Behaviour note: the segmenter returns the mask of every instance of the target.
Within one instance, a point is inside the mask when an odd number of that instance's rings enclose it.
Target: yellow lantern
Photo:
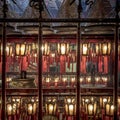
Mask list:
[[[91,83],[91,76],[87,76],[86,79],[86,83],[89,84]]]
[[[82,46],[82,55],[88,55],[89,54],[88,45],[87,43],[83,43]]]
[[[6,46],[6,55],[8,56],[12,56],[13,54],[13,46],[9,44]]]
[[[45,85],[49,87],[49,86],[51,82],[51,77],[49,76],[48,75],[45,79]]]
[[[38,48],[38,44],[36,43],[32,43],[32,49],[33,51],[37,49]]]
[[[109,116],[113,116],[114,112],[114,104],[113,106],[112,102],[107,102],[105,106],[105,114]]]
[[[101,108],[105,108],[105,104],[110,101],[110,97],[100,97],[100,106]]]
[[[15,55],[18,56],[24,56],[26,51],[26,44],[22,43],[16,43],[15,48]]]
[[[67,80],[68,80],[67,76],[63,76],[62,79],[62,83],[65,87],[67,84]]]
[[[15,115],[17,111],[17,106],[15,102],[11,102],[7,103],[7,107],[6,105],[7,110],[7,114],[8,116]]]
[[[26,44],[26,54],[30,54],[32,50],[32,44]]]
[[[80,83],[83,83],[84,79],[84,77],[80,77]]]
[[[101,49],[102,55],[110,55],[111,51],[111,43],[107,42],[105,42],[101,44]]]
[[[50,53],[50,46],[48,42],[44,42],[46,43],[43,43],[42,48],[43,55],[49,55]]]
[[[64,43],[58,43],[58,54],[63,55],[65,55],[69,53],[69,43],[68,43],[62,42]]]
[[[46,114],[51,115],[56,115],[57,109],[57,102],[56,98],[51,98],[53,97],[49,98],[46,100],[45,106]]]
[[[95,51],[96,55],[99,55],[100,53],[101,43],[96,43],[95,46]]]
[[[76,102],[75,98],[71,97],[67,97],[66,99],[65,97],[65,110],[66,114],[71,116],[76,115]]]
[[[100,84],[101,80],[99,76],[95,76],[95,84]]]
[[[63,83],[67,82],[67,77],[62,77],[62,81]]]
[[[27,111],[28,115],[35,115],[37,110],[36,111],[37,107],[37,106],[36,102],[32,102],[32,101],[28,103],[27,106]]]
[[[87,111],[88,116],[92,116],[96,115],[97,111],[97,102],[95,101],[93,102],[91,102],[87,103],[87,108],[86,113]]]

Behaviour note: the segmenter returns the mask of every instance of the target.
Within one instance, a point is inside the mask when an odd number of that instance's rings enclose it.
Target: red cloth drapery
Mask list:
[[[66,56],[62,55],[60,57],[60,73],[65,73],[65,64]]]
[[[86,60],[87,60],[86,56],[82,56],[81,59],[80,65],[80,69],[81,73],[86,73]]]

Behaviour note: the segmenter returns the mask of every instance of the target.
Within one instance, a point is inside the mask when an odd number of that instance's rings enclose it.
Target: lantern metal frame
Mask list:
[[[69,116],[75,116],[76,114],[76,101],[75,97],[73,97],[69,96],[65,98],[65,114]],[[71,110],[70,112],[70,108],[71,106]]]
[[[48,97],[47,99],[46,97],[45,104],[45,114],[48,115],[57,115],[57,98],[55,97]]]

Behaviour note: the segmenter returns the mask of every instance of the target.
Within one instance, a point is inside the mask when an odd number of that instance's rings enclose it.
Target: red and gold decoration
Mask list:
[[[71,116],[77,115],[76,114],[76,102],[75,98],[70,96],[71,97],[66,97],[65,100],[65,111],[66,115]]]
[[[45,106],[45,111],[47,115],[56,115],[57,113],[57,99],[53,97],[50,97],[46,99]]]

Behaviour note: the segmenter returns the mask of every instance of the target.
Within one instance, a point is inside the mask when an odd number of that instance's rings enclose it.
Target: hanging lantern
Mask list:
[[[32,50],[32,44],[26,44],[26,54],[30,54]]]
[[[76,82],[76,78],[73,76],[71,76],[70,80],[71,86],[75,87]]]
[[[65,55],[69,53],[69,43],[58,43],[58,54],[63,55]]]
[[[68,80],[67,76],[62,76],[62,81],[61,81],[63,86],[66,86],[67,84],[67,80]]]
[[[57,109],[57,102],[56,98],[51,98],[53,97],[49,98],[46,100],[45,106],[46,114],[51,115],[56,115]]]
[[[13,102],[17,103],[17,106],[20,107],[21,101],[21,97],[13,97],[12,100]]]
[[[99,76],[95,76],[95,84],[97,85],[101,83],[101,80]]]
[[[93,102],[91,102],[87,104],[87,111],[86,109],[88,116],[92,116],[96,115],[97,111],[97,102],[95,101]]]
[[[89,53],[88,44],[86,43],[82,43],[82,55],[88,55]]]
[[[32,43],[31,47],[32,51],[31,49],[32,53],[36,54],[34,53],[38,53],[38,44],[36,43]]]
[[[105,104],[110,101],[110,97],[100,97],[100,106],[101,108],[105,108]]]
[[[81,105],[86,109],[87,109],[87,105],[90,101],[91,100],[87,97],[85,97],[81,99],[81,103],[82,101]]]
[[[114,112],[114,106],[111,101],[109,102],[107,102],[105,106],[105,114],[109,116],[113,116]]]
[[[107,42],[103,42],[105,43],[101,43],[101,49],[102,55],[110,55],[111,51],[111,43]]]
[[[35,115],[37,110],[35,109],[37,109],[37,105],[36,102],[32,101],[28,103],[27,106],[27,111],[28,115]]]
[[[42,46],[42,49],[43,55],[49,55],[50,53],[50,46],[48,42],[44,42]]]
[[[57,87],[60,80],[60,79],[57,75],[54,80],[54,85]]]
[[[32,43],[31,47],[32,45],[32,49],[33,51],[37,49],[38,48],[38,44],[36,43]]]
[[[48,76],[45,78],[45,84],[48,88],[50,86],[51,78],[52,77]]]
[[[6,55],[8,56],[12,56],[13,54],[13,46],[9,44],[6,46]]]
[[[85,80],[84,76],[81,76],[80,79],[80,85],[84,85],[85,84]]]
[[[91,78],[92,80],[91,76],[87,76],[86,79],[86,84],[90,84],[91,82]]]
[[[65,97],[65,109],[66,115],[70,115],[71,116],[76,115],[76,102],[75,98],[71,97],[67,97],[66,99]]]
[[[98,55],[100,54],[101,43],[96,43],[95,46],[95,54]]]
[[[15,115],[17,110],[17,106],[15,102],[9,102],[9,104],[8,102],[6,106],[7,112],[7,114],[8,116]]]
[[[12,102],[16,103],[16,114],[19,114],[20,112],[21,101],[21,97],[13,97],[12,100]]]
[[[103,84],[106,85],[107,85],[108,81],[108,77],[107,76],[103,76],[105,77],[102,77]]]
[[[26,52],[26,44],[22,43],[16,43],[15,46],[15,55],[18,56],[24,56]]]

